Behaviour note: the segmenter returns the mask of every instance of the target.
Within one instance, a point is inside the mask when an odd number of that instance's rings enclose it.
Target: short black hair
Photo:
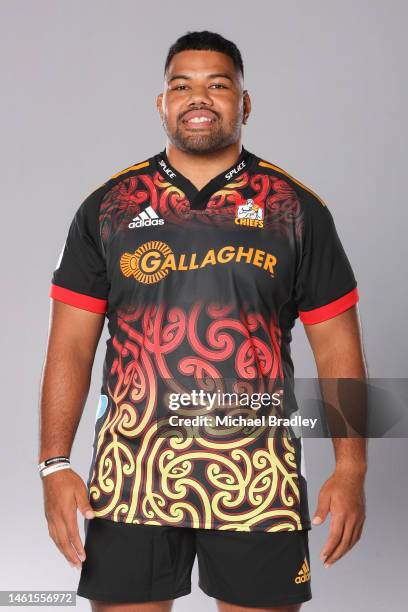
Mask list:
[[[165,74],[172,59],[177,53],[186,50],[209,50],[221,52],[229,56],[232,60],[236,69],[244,76],[244,68],[241,54],[235,43],[225,38],[219,34],[205,30],[203,31],[189,31],[184,35],[178,38],[171,46],[168,52],[164,68],[164,74]]]

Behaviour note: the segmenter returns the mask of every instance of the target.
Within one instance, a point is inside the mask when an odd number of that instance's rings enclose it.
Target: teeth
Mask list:
[[[211,121],[211,119],[207,117],[202,116],[200,117],[195,117],[189,120],[188,122],[196,123],[209,122]]]

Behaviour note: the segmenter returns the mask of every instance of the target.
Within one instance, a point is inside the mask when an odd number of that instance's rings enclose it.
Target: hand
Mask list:
[[[365,509],[364,478],[359,474],[354,474],[351,470],[343,469],[336,469],[332,476],[327,480],[321,488],[319,495],[317,508],[312,523],[316,525],[323,523],[330,510],[331,518],[328,538],[320,554],[320,558],[323,562],[325,567],[329,567],[351,549],[356,543],[360,539],[365,519]]]
[[[42,479],[43,483],[45,515],[48,523],[49,534],[60,551],[74,568],[81,569],[82,563],[86,557],[85,551],[79,533],[77,521],[77,509],[88,519],[94,518],[94,513],[89,503],[86,485],[78,474],[69,468],[57,471],[46,476]]]

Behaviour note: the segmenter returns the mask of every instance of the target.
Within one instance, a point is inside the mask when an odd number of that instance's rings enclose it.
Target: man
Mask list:
[[[241,130],[251,114],[250,95],[243,87],[243,62],[237,46],[217,34],[205,31],[185,34],[170,48],[165,65],[164,91],[157,97],[157,108],[168,139],[164,150],[115,174],[87,197],[76,212],[51,283],[52,311],[49,340],[42,384],[40,464],[49,534],[68,561],[82,569],[77,594],[90,599],[94,610],[169,610],[175,598],[190,593],[190,572],[197,553],[201,590],[215,598],[221,612],[257,609],[294,611],[311,598],[308,535],[310,528],[302,443],[290,428],[244,427],[203,422],[221,391],[263,392],[278,403],[278,414],[288,414],[282,389],[293,386],[293,365],[290,354],[291,330],[298,316],[304,324],[321,378],[364,378],[365,371],[357,308],[357,284],[326,204],[306,186],[276,166],[241,146]],[[330,534],[320,557],[329,567],[355,545],[363,529],[366,450],[362,440],[334,438],[336,469],[321,489],[313,523],[322,523],[331,512]],[[93,454],[87,486],[70,466],[69,455],[88,391],[93,360],[106,315],[109,332],[100,400],[96,416]],[[228,415],[269,415],[270,411],[236,403]],[[78,530],[76,509],[85,516],[85,549]],[[187,417],[202,418],[194,428]]]

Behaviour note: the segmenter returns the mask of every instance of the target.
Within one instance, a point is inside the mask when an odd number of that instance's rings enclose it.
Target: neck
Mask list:
[[[166,154],[170,164],[184,176],[199,190],[203,188],[210,180],[234,164],[238,159],[242,149],[241,140],[230,145],[213,153],[195,154],[187,153],[177,148],[167,140],[166,147]]]

